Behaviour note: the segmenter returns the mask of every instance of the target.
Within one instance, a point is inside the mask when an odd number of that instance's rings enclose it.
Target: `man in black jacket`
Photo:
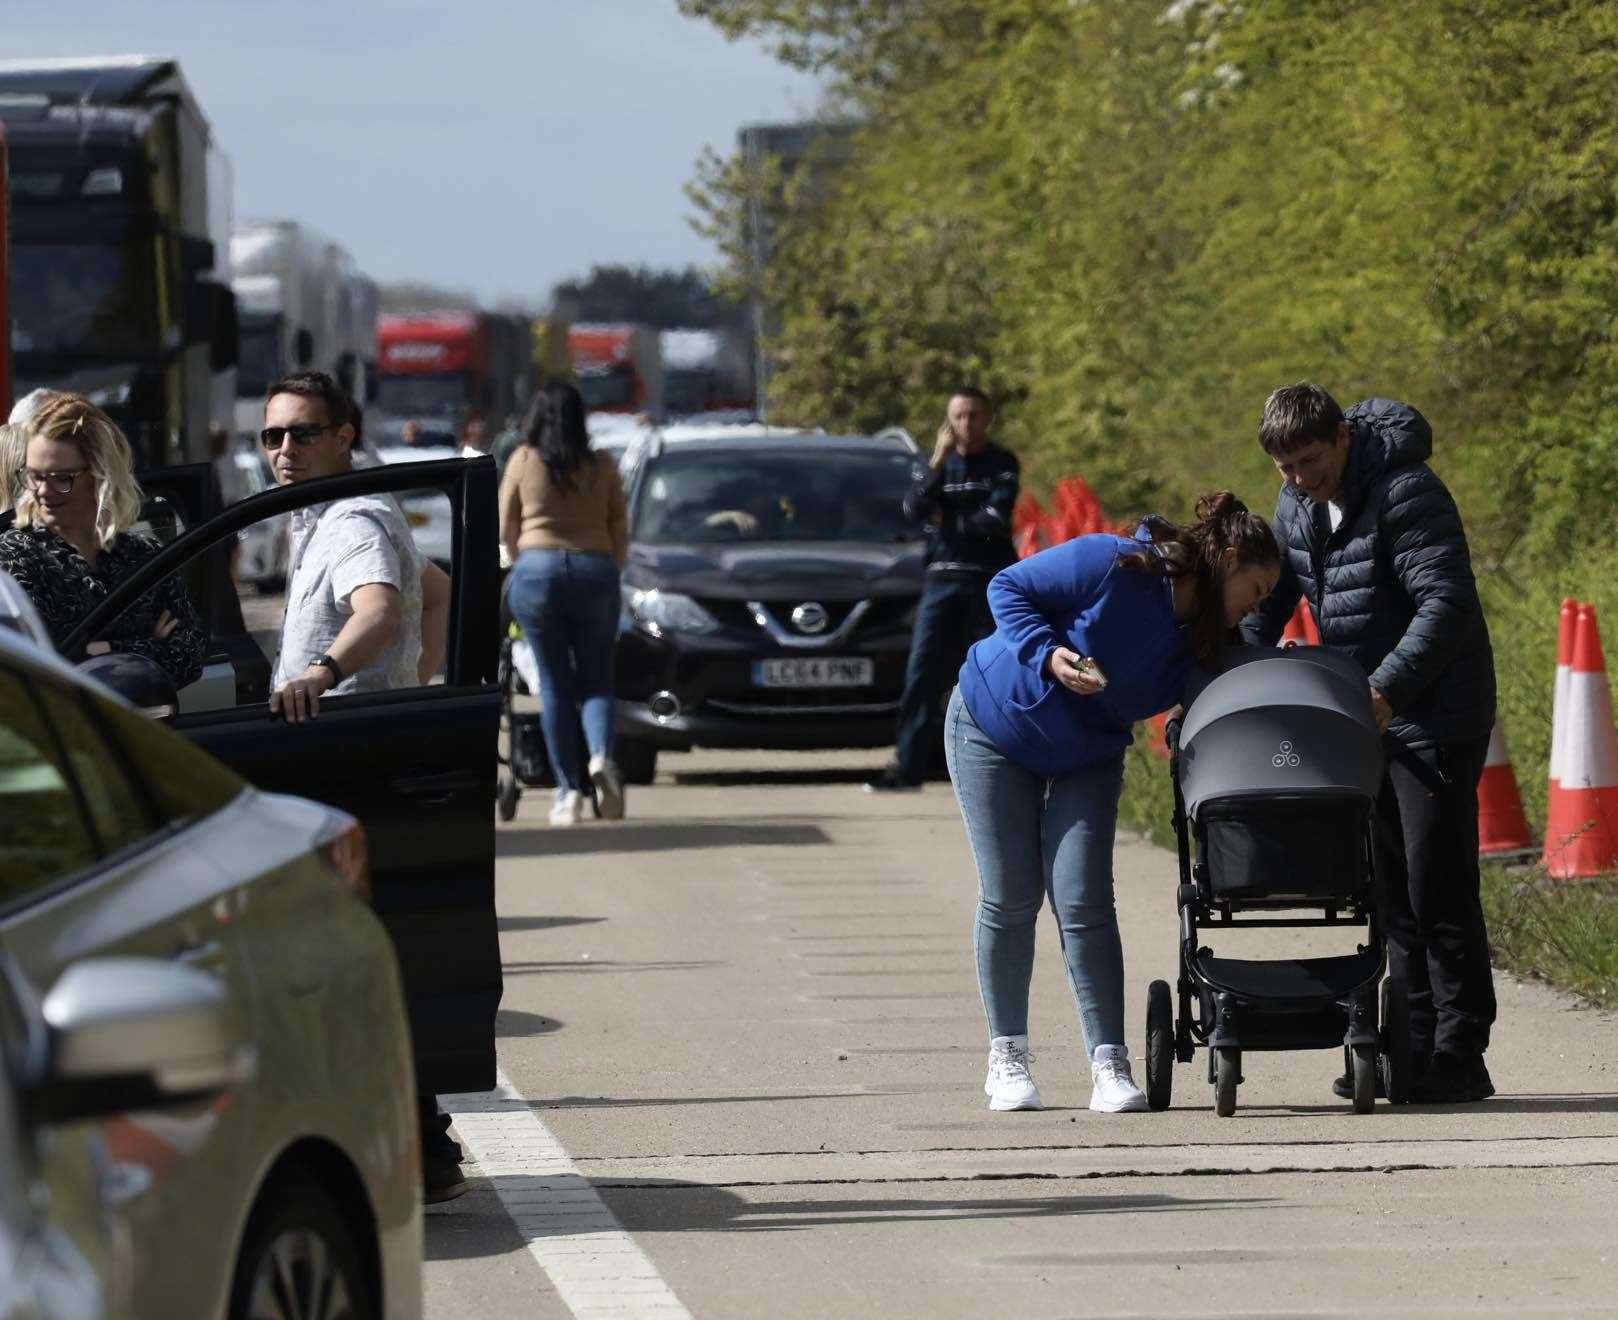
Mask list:
[[[908,517],[931,524],[933,533],[921,600],[918,607],[899,712],[895,760],[864,787],[871,792],[901,791],[919,788],[928,771],[938,700],[952,688],[970,645],[994,630],[986,595],[990,577],[1016,560],[1011,537],[1011,515],[1019,490],[1019,464],[1014,454],[987,440],[993,412],[986,393],[966,386],[952,394],[928,469],[904,501]]]
[[[1259,439],[1283,478],[1273,525],[1283,552],[1282,580],[1261,609],[1243,623],[1246,640],[1273,646],[1301,596],[1309,600],[1324,644],[1351,654],[1369,676],[1374,712],[1391,754],[1372,823],[1379,906],[1388,939],[1390,976],[1408,990],[1415,1100],[1439,1103],[1482,1100],[1494,1092],[1483,1058],[1496,1008],[1479,887],[1477,789],[1494,718],[1495,690],[1492,650],[1457,506],[1429,465],[1432,430],[1415,408],[1388,400],[1368,399],[1344,413],[1324,388],[1305,383],[1275,390],[1264,406]],[[1346,1096],[1349,1084],[1339,1077],[1335,1090]]]

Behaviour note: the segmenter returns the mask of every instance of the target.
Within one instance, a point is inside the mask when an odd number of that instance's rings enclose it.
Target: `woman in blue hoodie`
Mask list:
[[[1227,490],[1203,496],[1191,527],[1148,517],[1135,539],[1105,534],[1078,537],[997,573],[987,592],[997,631],[971,650],[946,715],[946,756],[981,881],[974,938],[978,976],[992,1041],[985,1089],[993,1110],[1040,1108],[1028,1065],[1027,1015],[1037,916],[1047,895],[1051,901],[1092,1067],[1092,1109],[1109,1112],[1145,1109],[1145,1097],[1132,1080],[1124,1037],[1124,970],[1113,896],[1112,855],[1124,759],[1133,724],[1180,703],[1193,664],[1210,664],[1235,627],[1273,589],[1279,574],[1279,549],[1267,523]]]

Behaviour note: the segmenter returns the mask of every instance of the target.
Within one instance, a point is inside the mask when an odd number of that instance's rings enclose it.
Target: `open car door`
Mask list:
[[[402,972],[415,1050],[418,1091],[440,1093],[491,1089],[495,1083],[494,1021],[502,986],[494,897],[494,803],[499,694],[495,685],[498,649],[497,477],[492,459],[452,460],[365,469],[263,492],[213,514],[182,533],[88,614],[62,648],[71,655],[165,577],[179,572],[198,603],[234,594],[227,547],[254,525],[304,507],[357,495],[392,495],[413,527],[452,525],[451,599],[443,680],[412,688],[323,698],[317,718],[294,726],[271,716],[258,675],[272,671],[284,602],[280,596],[242,595],[234,608],[202,611],[215,633],[211,650],[242,666],[234,704],[211,710],[188,709],[184,694],[173,727],[261,789],[313,798],[349,812],[365,825],[369,841],[374,904],[394,942]]]

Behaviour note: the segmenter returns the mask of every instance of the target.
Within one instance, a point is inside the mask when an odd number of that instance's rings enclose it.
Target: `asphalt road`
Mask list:
[[[1387,1109],[1357,1117],[1327,1091],[1341,1052],[1247,1056],[1237,1117],[1216,1118],[1202,1060],[1176,1070],[1174,1108],[1161,1114],[1101,1115],[1088,1111],[1089,1079],[1049,915],[1042,919],[1032,1030],[1043,1113],[990,1114],[982,1092],[985,1035],[969,947],[975,880],[949,786],[892,798],[862,795],[858,781],[882,758],[852,754],[669,756],[657,786],[632,791],[628,821],[549,830],[544,793],[531,791],[499,837],[501,926],[506,980],[500,1047],[506,1094],[455,1099],[458,1131],[476,1156],[470,1193],[427,1214],[428,1317],[677,1316],[722,1317],[1409,1316],[1618,1314],[1618,1022],[1535,985],[1500,977],[1501,1019],[1490,1061],[1500,1095],[1483,1106]],[[1173,858],[1137,841],[1117,851],[1119,906],[1128,963],[1131,1046],[1139,1058],[1148,980],[1174,976]],[[1296,931],[1249,935],[1250,957],[1297,949]]]

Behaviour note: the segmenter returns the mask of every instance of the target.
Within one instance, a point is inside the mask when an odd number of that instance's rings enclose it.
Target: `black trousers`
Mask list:
[[[986,593],[990,574],[955,579],[928,573],[917,611],[899,711],[895,761],[903,779],[919,784],[926,778],[941,716],[941,704],[955,685],[970,646],[994,630]]]
[[[1405,753],[1390,762],[1373,812],[1373,850],[1379,911],[1387,934],[1390,976],[1405,987],[1409,998],[1412,1056],[1420,1068],[1435,1051],[1465,1058],[1480,1056],[1487,1048],[1497,1009],[1481,900],[1478,854],[1477,785],[1487,756],[1487,737],[1447,743],[1435,749]]]

